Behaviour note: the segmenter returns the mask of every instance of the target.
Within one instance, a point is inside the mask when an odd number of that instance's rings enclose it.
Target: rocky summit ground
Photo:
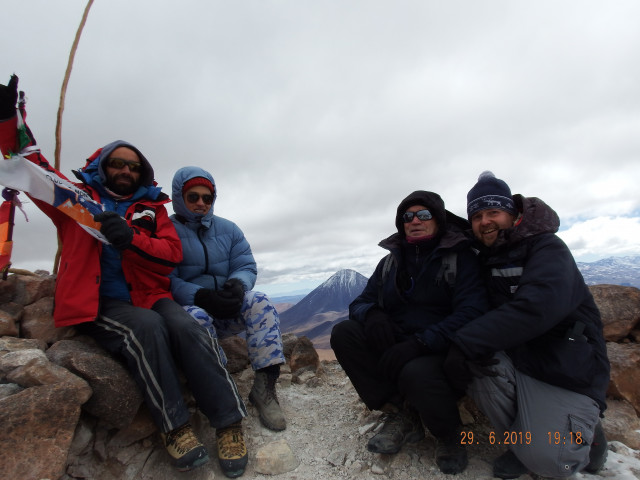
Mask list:
[[[454,476],[442,474],[434,462],[435,440],[428,435],[421,442],[404,446],[399,454],[391,456],[369,453],[366,448],[366,443],[378,425],[379,413],[369,412],[359,399],[348,379],[336,361],[323,363],[325,374],[301,384],[281,385],[278,390],[280,401],[288,420],[288,428],[282,432],[273,432],[262,427],[252,406],[248,404],[249,416],[244,422],[246,437],[250,454],[249,464],[243,478],[263,480],[309,480],[353,478],[362,480],[407,479],[460,480],[492,479],[492,460],[503,451],[503,447],[489,444],[489,427],[481,420],[467,426],[474,433],[477,444],[469,446],[469,465],[465,472]],[[296,469],[275,475],[259,474],[255,469],[255,455],[257,450],[279,440],[286,440],[299,464]],[[640,475],[640,461],[635,457],[639,454],[621,444],[612,444],[613,449],[620,453],[611,452],[606,466],[600,475],[577,474],[572,478],[590,480],[609,478],[632,479]],[[203,424],[197,426],[205,443],[212,453],[212,459],[207,465],[189,473],[173,473],[168,469],[156,470],[151,479],[170,479],[207,480],[224,478],[215,458],[215,441],[212,430]],[[248,394],[253,374],[248,370],[237,375],[237,382],[244,399]],[[531,480],[538,477],[522,475],[521,480]],[[626,466],[621,470],[617,464]]]

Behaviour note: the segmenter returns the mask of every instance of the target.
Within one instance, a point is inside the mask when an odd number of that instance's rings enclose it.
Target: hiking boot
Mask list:
[[[606,461],[608,453],[608,444],[601,422],[599,421],[594,431],[594,435],[589,454],[589,463],[583,470],[591,474],[597,474]]]
[[[161,433],[164,444],[178,471],[188,471],[204,464],[210,459],[206,449],[196,436],[190,424],[188,423],[167,433]]]
[[[493,466],[493,476],[503,479],[514,479],[529,472],[528,470],[520,461],[512,451],[508,450],[494,461]]]
[[[248,455],[246,445],[244,439],[241,420],[226,427],[217,429],[216,432],[218,456],[220,465],[223,472],[228,478],[236,478],[243,474],[248,461]]]
[[[398,452],[404,444],[408,442],[412,443],[420,441],[424,436],[424,429],[418,415],[412,412],[404,411],[386,413],[383,417],[384,423],[382,429],[373,437],[368,441],[367,448],[371,453],[394,454]]]
[[[276,394],[275,386],[278,376],[277,374],[269,374],[259,370],[256,371],[253,385],[249,395],[250,402],[257,408],[261,422],[266,428],[276,431],[283,431],[286,427],[286,422]]]
[[[457,474],[464,471],[468,464],[468,458],[466,448],[461,442],[461,437],[458,431],[455,434],[439,439],[437,444],[435,456],[436,463],[442,473],[449,474]]]

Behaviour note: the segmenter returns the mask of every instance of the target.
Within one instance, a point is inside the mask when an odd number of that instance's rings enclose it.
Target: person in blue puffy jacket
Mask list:
[[[213,176],[202,168],[191,166],[181,168],[175,173],[172,184],[172,201],[175,214],[171,217],[182,243],[183,259],[171,275],[171,291],[175,299],[200,323],[209,329],[214,336],[224,337],[245,332],[249,357],[255,376],[249,399],[257,409],[263,425],[271,430],[280,431],[286,429],[286,422],[276,394],[275,386],[280,373],[280,366],[285,362],[278,313],[264,293],[253,291],[257,275],[257,267],[249,244],[240,228],[230,220],[214,215],[214,206],[217,195],[217,188]]]

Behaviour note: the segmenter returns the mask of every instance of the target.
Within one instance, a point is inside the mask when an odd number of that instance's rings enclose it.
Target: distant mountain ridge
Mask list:
[[[347,318],[349,304],[363,291],[368,279],[354,270],[345,269],[337,272],[293,306],[280,314],[281,331],[285,333],[294,333],[299,336],[307,336],[314,344],[315,348],[326,349],[330,348],[329,341],[330,333],[333,325]]]
[[[280,314],[281,329],[283,333],[294,333],[299,336],[307,336],[318,349],[330,349],[329,340],[331,329],[338,322],[348,318],[348,306],[362,291],[369,279],[354,270],[346,269],[337,272],[322,284],[298,301],[299,298],[289,297],[278,298],[278,301],[288,300],[297,303]],[[627,256],[623,257],[611,257],[593,262],[577,262],[578,267],[588,285],[607,284],[625,285],[640,288],[640,256]]]
[[[611,257],[592,262],[577,262],[578,267],[588,285],[609,284],[632,286],[640,289],[640,256],[627,256],[623,257]]]

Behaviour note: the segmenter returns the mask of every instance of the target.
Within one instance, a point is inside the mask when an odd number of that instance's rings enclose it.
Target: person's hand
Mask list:
[[[214,289],[202,288],[195,293],[194,300],[195,305],[207,311],[212,317],[220,319],[233,318],[239,315],[242,305],[242,301],[234,298],[230,292],[226,290],[219,291]]]
[[[489,376],[492,377],[498,376],[498,372],[492,367],[499,364],[500,360],[494,357],[492,353],[485,356],[468,362],[469,367],[472,375],[476,378],[481,378]]]
[[[6,120],[16,115],[16,106],[18,98],[18,92],[17,88],[19,79],[15,74],[11,76],[7,85],[0,85],[0,120]]]
[[[129,247],[133,239],[133,230],[127,223],[125,219],[119,216],[116,212],[110,211],[106,211],[99,214],[94,215],[94,221],[101,223],[100,231],[115,248],[122,250]]]
[[[407,363],[414,359],[429,353],[429,348],[414,337],[408,340],[403,341],[392,346],[384,352],[379,361],[378,366],[382,374],[388,379],[392,381],[397,381],[401,371]]]
[[[365,318],[364,329],[365,337],[367,345],[377,354],[381,354],[387,350],[396,343],[395,332],[396,334],[396,327],[389,316],[379,308],[373,306],[367,313]]]
[[[467,359],[464,353],[455,343],[451,343],[450,347],[444,362],[443,367],[450,384],[458,391],[465,392],[467,387],[473,379],[473,376],[470,371],[468,366]]]
[[[244,289],[244,285],[239,279],[235,278],[229,278],[223,285],[223,289],[231,294],[235,298],[242,302],[244,298],[245,291]]]

